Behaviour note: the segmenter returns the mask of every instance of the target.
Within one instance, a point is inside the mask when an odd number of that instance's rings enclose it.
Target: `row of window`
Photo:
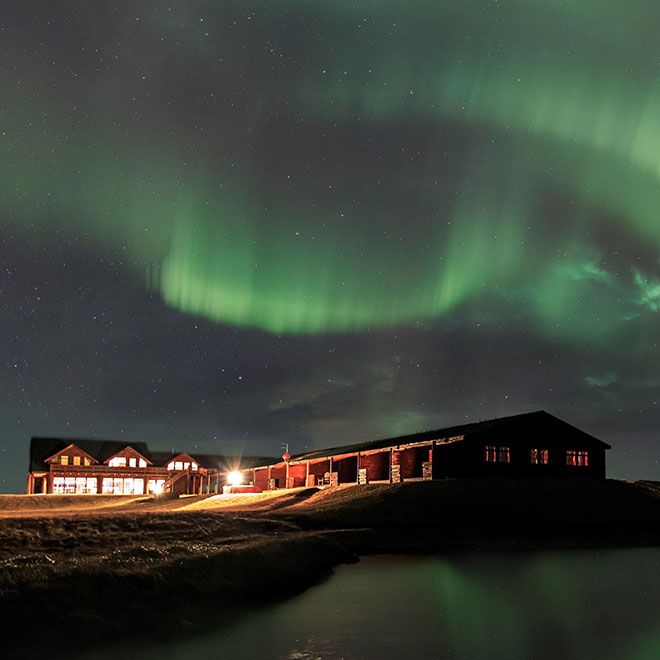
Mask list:
[[[199,466],[194,462],[171,461],[167,466],[167,470],[186,470],[190,469],[196,471]]]
[[[147,462],[143,459],[138,459],[134,457],[129,458],[125,457],[118,456],[113,458],[107,463],[111,467],[129,467],[133,468],[137,467],[142,468],[147,468]]]
[[[114,468],[123,468],[127,467],[134,468],[147,468],[147,461],[141,458],[120,456],[115,456],[109,460],[108,465]],[[65,455],[61,455],[58,461],[60,465],[88,466],[91,464],[89,458],[77,455],[71,456]],[[196,472],[199,468],[198,463],[187,461],[171,461],[167,466],[167,470],[186,470],[190,469]]]
[[[98,494],[98,482],[96,477],[55,477],[53,481],[53,493],[62,494]],[[144,478],[102,478],[102,494],[127,495],[139,495],[144,494]],[[166,479],[147,480],[147,493],[162,492]]]
[[[76,455],[71,457],[67,455],[63,455],[59,457],[59,463],[62,465],[82,465],[89,466],[91,463],[89,458]]]
[[[511,463],[511,451],[509,446],[486,446],[484,453],[484,460],[488,462]],[[566,465],[573,466],[589,466],[589,457],[587,451],[568,450],[566,453]],[[530,449],[530,463],[537,465],[547,465],[549,462],[549,451],[546,449]]]

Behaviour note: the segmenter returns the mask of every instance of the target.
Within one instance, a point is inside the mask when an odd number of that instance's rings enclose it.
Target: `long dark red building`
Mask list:
[[[611,446],[544,411],[528,413],[369,442],[343,445],[292,456],[285,454],[282,459],[201,455],[196,453],[151,452],[145,443],[47,438],[32,438],[27,493],[91,494],[210,493],[220,493],[230,471],[241,471],[245,483],[257,492],[286,488],[409,481],[482,476],[533,477],[606,477],[605,452]]]
[[[605,453],[610,445],[544,411],[528,413],[370,442],[344,445],[293,456],[285,455],[281,461],[253,467],[244,471],[245,479],[251,481],[257,490],[323,485],[360,484],[379,482],[397,482],[448,478],[489,476],[530,477],[605,477],[606,469]]]

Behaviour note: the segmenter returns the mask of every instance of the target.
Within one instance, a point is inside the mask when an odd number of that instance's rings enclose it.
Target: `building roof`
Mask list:
[[[221,471],[231,471],[239,469],[244,469],[252,467],[265,461],[268,465],[278,460],[276,457],[229,455],[214,455],[202,454],[194,452],[184,452],[177,451],[173,452],[152,452],[153,461],[156,466],[164,466],[173,459],[184,454],[196,461],[199,465],[205,468],[212,468]]]
[[[266,461],[271,464],[279,459],[273,457],[212,455],[184,452],[174,452],[150,451],[146,443],[108,440],[99,440],[68,438],[54,438],[32,437],[30,446],[29,471],[48,471],[49,467],[45,460],[54,454],[73,444],[101,463],[128,447],[132,448],[157,467],[165,466],[171,459],[185,453],[195,460],[201,467],[217,469],[221,471],[230,471],[234,469],[249,467]]]
[[[518,425],[529,425],[535,428],[560,426],[581,434],[590,443],[609,449],[610,445],[584,432],[543,410],[465,424],[434,430],[365,442],[338,446],[296,455],[292,457],[291,461],[320,459],[338,455],[382,449],[402,445],[439,440],[449,442],[468,440],[472,437],[485,432],[498,431],[503,427],[513,424]]]
[[[46,459],[70,445],[75,445],[101,463],[108,459],[128,446],[133,448],[147,459],[152,460],[150,451],[145,443],[108,440],[96,440],[72,438],[54,438],[32,437],[30,446],[29,471],[48,471],[49,467],[45,462]]]

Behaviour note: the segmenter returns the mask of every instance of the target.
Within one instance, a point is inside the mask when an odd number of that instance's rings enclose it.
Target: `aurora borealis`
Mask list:
[[[657,7],[647,0],[556,3],[541,0],[438,2],[262,0],[258,3],[193,1],[181,3],[6,2],[0,15],[0,293],[3,307],[0,490],[21,490],[29,435],[113,437],[219,453],[231,449],[275,453],[288,441],[291,452],[543,408],[610,442],[610,474],[656,478],[657,474],[658,312],[660,308],[660,81]]]

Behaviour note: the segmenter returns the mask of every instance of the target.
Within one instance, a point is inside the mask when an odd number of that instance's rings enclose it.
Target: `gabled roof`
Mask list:
[[[125,451],[127,447],[133,450],[154,466],[163,467],[173,459],[182,456],[188,456],[203,468],[217,469],[221,471],[229,471],[248,468],[260,463],[271,464],[279,460],[274,457],[210,455],[194,453],[174,452],[151,452],[146,443],[140,442],[113,441],[81,439],[32,437],[30,447],[29,471],[48,471],[49,467],[45,460],[73,444],[97,462],[104,463],[114,456]]]
[[[183,456],[187,456],[199,464],[201,468],[216,469],[220,471],[231,471],[239,469],[246,469],[262,463],[267,464],[272,464],[278,460],[276,457],[251,456],[229,455],[212,455],[195,453],[171,452],[153,452],[152,455],[156,465],[165,465],[172,460]]]
[[[51,462],[57,457],[63,454],[72,450],[77,450],[77,454],[80,455],[81,454],[89,459],[91,463],[97,463],[97,460],[92,456],[83,450],[75,443],[70,443],[70,444],[45,459],[45,462]]]
[[[117,453],[129,446],[151,461],[151,455],[146,444],[139,442],[135,443],[123,441],[75,439],[32,437],[30,447],[29,471],[48,471],[49,467],[45,460],[69,446],[73,444],[100,463],[102,463]]]
[[[132,445],[128,444],[121,449],[117,451],[113,454],[104,460],[103,462],[107,464],[111,460],[117,456],[124,455],[129,458],[140,458],[145,460],[149,464],[153,464],[153,462],[143,454],[136,449]]]
[[[183,453],[174,454],[171,458],[166,461],[168,463],[172,461],[177,461],[194,462],[202,467],[204,467],[199,461],[195,459],[189,454],[185,452],[181,452]]]
[[[297,455],[293,456],[291,461],[319,459],[344,454],[382,449],[402,445],[439,440],[450,441],[458,441],[467,440],[482,433],[487,433],[512,424],[521,425],[529,425],[535,428],[551,426],[560,426],[581,434],[591,443],[610,449],[610,445],[582,431],[545,411],[541,410],[516,415],[453,426],[441,429],[376,440],[376,441],[344,445]]]

